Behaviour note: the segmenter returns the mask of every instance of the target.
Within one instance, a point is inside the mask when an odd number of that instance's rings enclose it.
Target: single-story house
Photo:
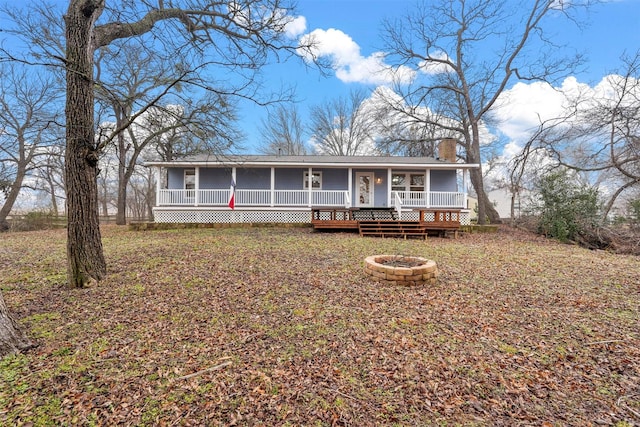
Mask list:
[[[461,223],[469,223],[470,215],[467,206],[468,170],[479,165],[457,163],[428,157],[368,156],[301,156],[247,155],[222,157],[208,156],[196,156],[168,162],[152,161],[144,164],[157,169],[158,173],[154,218],[155,222],[188,223],[249,223],[266,222],[289,223],[311,223],[312,209],[323,208],[361,209],[372,208],[395,209],[401,219],[418,219],[420,209],[443,208],[461,210]],[[229,200],[233,193],[235,203],[230,207]]]

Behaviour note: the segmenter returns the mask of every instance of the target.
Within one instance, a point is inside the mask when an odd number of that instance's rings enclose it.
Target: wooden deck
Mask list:
[[[420,210],[418,221],[400,220],[394,208],[314,208],[312,211],[312,225],[314,229],[321,230],[358,231],[361,236],[389,237],[400,237],[405,238],[412,237],[425,238],[429,235],[437,235],[444,238],[448,233],[453,233],[456,238],[460,227],[460,210],[436,210],[428,209]]]

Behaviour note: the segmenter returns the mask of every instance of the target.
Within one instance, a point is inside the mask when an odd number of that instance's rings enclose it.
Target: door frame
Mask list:
[[[374,180],[375,179],[374,172],[355,172],[355,207],[375,207],[374,197],[375,193]],[[369,196],[370,204],[364,204],[360,202],[360,178],[364,176],[370,177],[369,178],[370,185],[369,190]]]

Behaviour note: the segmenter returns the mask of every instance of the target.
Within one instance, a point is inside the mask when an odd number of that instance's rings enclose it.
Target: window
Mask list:
[[[195,169],[185,169],[184,172],[184,188],[187,190],[194,190],[195,188]]]
[[[425,176],[422,174],[411,174],[410,177],[410,191],[414,191],[419,192],[424,191],[424,180]]]
[[[312,188],[320,190],[322,187],[322,172],[312,172]],[[309,185],[308,187],[309,181],[309,174],[308,172],[304,172],[304,177],[303,188],[308,191]]]
[[[393,174],[392,177],[392,191],[405,191],[406,187],[405,182],[406,182],[406,178],[405,174]]]
[[[404,191],[421,192],[425,190],[425,174],[392,174],[392,191]]]

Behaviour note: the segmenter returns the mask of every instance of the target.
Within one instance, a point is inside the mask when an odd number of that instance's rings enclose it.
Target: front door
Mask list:
[[[374,174],[369,172],[356,172],[356,206],[361,207],[374,207]]]

